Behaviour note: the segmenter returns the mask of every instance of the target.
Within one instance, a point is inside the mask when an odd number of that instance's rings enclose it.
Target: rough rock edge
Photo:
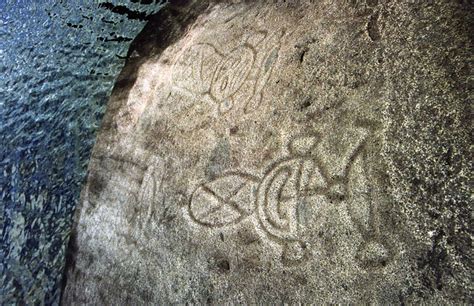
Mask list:
[[[140,34],[135,38],[131,44],[124,67],[117,78],[102,121],[101,126],[96,138],[100,137],[101,131],[108,130],[107,126],[111,126],[114,124],[113,120],[121,106],[121,102],[127,101],[128,92],[131,90],[136,81],[139,68],[150,56],[159,56],[164,49],[159,46],[168,46],[185,34],[189,27],[196,19],[200,15],[213,3],[223,2],[219,0],[208,0],[204,1],[194,0],[171,0],[168,5],[152,16]],[[64,292],[67,284],[68,276],[73,273],[75,269],[76,255],[78,250],[77,239],[77,229],[78,219],[81,214],[82,205],[78,203],[73,219],[73,223],[66,251],[65,263],[61,285],[61,295],[60,299],[62,304]],[[98,149],[94,148],[91,154],[91,159],[98,150]],[[80,199],[84,198],[84,190],[81,191]]]

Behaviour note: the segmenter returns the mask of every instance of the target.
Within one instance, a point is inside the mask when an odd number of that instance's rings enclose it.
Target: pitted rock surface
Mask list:
[[[472,267],[469,185],[468,57],[470,4],[340,0],[296,3],[201,1],[173,4],[159,13],[133,43],[128,62],[117,82],[95,148],[70,244],[63,302],[108,304],[191,303],[280,303],[287,302],[336,303],[465,302],[471,300],[472,286],[469,280]]]

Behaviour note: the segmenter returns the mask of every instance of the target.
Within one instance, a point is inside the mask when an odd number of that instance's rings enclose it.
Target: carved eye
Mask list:
[[[257,178],[244,173],[230,173],[208,183],[200,185],[194,192],[192,196],[189,208],[189,213],[195,222],[201,225],[211,227],[220,227],[226,225],[238,223],[244,218],[252,214],[255,208],[255,201],[258,183]]]

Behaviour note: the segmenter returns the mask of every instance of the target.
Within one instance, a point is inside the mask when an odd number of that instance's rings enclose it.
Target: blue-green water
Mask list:
[[[115,79],[123,65],[130,42],[144,26],[147,17],[161,7],[159,1],[127,0],[109,2],[70,0],[65,1],[53,0],[0,0],[0,222],[2,247],[0,251],[0,304],[6,304],[23,302],[29,304],[38,303],[55,304],[59,302],[61,276],[64,264],[64,255],[73,214],[86,173],[87,164],[97,130]]]

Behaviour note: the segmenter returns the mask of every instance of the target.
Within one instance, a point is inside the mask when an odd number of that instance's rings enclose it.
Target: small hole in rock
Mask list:
[[[300,106],[300,110],[304,110],[312,105],[312,101],[308,98],[306,99],[302,102]]]
[[[217,264],[217,266],[218,266],[220,270],[225,271],[229,271],[230,269],[230,264],[228,260],[222,259],[224,260],[219,260]]]

